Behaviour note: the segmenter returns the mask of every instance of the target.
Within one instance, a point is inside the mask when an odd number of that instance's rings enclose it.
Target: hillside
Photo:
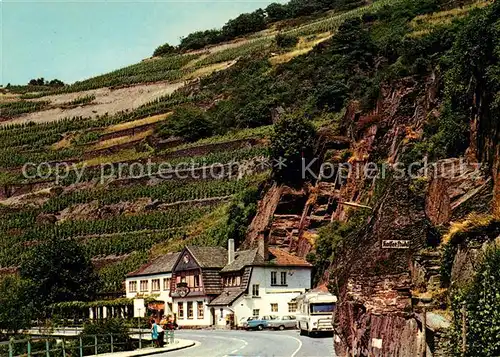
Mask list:
[[[264,241],[272,247],[280,247],[313,263],[315,286],[326,286],[340,298],[336,313],[335,344],[338,355],[375,356],[417,356],[426,349],[432,355],[494,356],[500,354],[498,314],[498,238],[500,230],[500,161],[498,36],[499,4],[488,1],[382,0],[365,2],[341,1],[339,6],[316,4],[319,8],[277,18],[236,33],[230,20],[221,31],[188,35],[177,48],[161,46],[152,58],[122,69],[62,87],[13,86],[2,90],[0,101],[0,275],[14,273],[37,247],[50,240],[75,241],[99,273],[99,296],[120,295],[125,274],[161,254],[179,250],[187,244],[225,246],[231,237],[239,247],[256,247]],[[462,351],[462,313],[467,315],[466,352]],[[301,177],[302,162],[312,162],[309,176]],[[484,326],[480,316],[494,315]],[[283,156],[288,164],[284,169],[278,165]],[[421,342],[424,329],[428,341]]]

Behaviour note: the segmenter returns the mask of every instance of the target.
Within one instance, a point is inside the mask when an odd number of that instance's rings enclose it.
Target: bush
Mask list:
[[[180,137],[188,141],[195,141],[212,135],[213,129],[211,124],[205,112],[193,106],[188,106],[178,107],[168,121],[161,125],[158,131],[160,136],[165,137],[175,136]]]
[[[307,260],[313,264],[315,269],[314,280],[314,284],[318,283],[321,280],[324,273],[329,267],[334,260],[344,241],[349,234],[353,231],[353,227],[351,225],[337,221],[334,221],[326,226],[319,229],[319,235],[315,243],[315,253],[309,255]]]
[[[453,341],[455,355],[460,356],[500,356],[500,339],[498,338],[500,329],[500,247],[495,245],[486,252],[484,257],[472,283],[469,287],[455,292],[452,297],[452,306],[454,314],[454,328]],[[466,314],[466,333],[467,349],[465,355],[461,351],[462,310],[465,306]]]
[[[113,340],[114,352],[131,350],[132,346],[129,335],[129,330],[123,319],[108,319],[110,320],[98,321],[90,323],[86,323],[83,328],[82,334],[83,338],[83,344],[86,346],[91,346],[95,344],[95,341],[93,337],[84,337],[90,335],[98,335],[97,339],[98,345],[98,354],[110,352],[111,333],[113,336]],[[94,346],[85,351],[84,355],[90,354],[94,354]]]
[[[23,329],[31,327],[31,320],[33,316],[33,303],[29,296],[31,285],[29,281],[21,279],[15,276],[8,276],[0,280],[0,337],[3,331],[10,332],[16,332]]]
[[[314,94],[315,104],[318,109],[331,111],[336,112],[340,111],[343,107],[348,93],[348,89],[346,85],[339,81],[337,81],[331,84],[325,84],[319,85],[316,89]]]
[[[236,196],[231,203],[228,210],[227,227],[228,239],[234,239],[237,247],[245,240],[247,229],[256,213],[257,209],[257,201],[259,196],[259,192],[255,187],[250,187]]]
[[[175,53],[176,52],[176,48],[167,43],[166,43],[162,45],[155,49],[153,56],[163,56]]]
[[[271,124],[272,120],[271,111],[268,103],[262,101],[251,102],[249,103],[241,109],[239,111],[237,115],[236,120],[238,124],[238,127],[243,128],[248,127],[252,128]]]
[[[299,40],[297,36],[289,35],[281,33],[278,33],[275,38],[277,46],[283,48],[287,48],[296,46]]]

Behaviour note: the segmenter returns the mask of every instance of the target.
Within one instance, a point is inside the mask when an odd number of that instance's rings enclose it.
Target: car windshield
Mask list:
[[[310,310],[311,314],[331,314],[334,310],[335,303],[319,303],[317,304],[311,304],[310,306]]]

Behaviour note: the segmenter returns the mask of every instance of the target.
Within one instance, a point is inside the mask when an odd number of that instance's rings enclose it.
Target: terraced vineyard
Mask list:
[[[142,107],[138,111],[103,117],[96,120],[88,118],[74,118],[50,123],[8,126],[0,129],[0,167],[9,170],[1,176],[0,210],[5,219],[0,220],[0,267],[16,267],[33,247],[49,239],[73,239],[78,241],[85,253],[96,262],[108,289],[121,289],[122,276],[146,261],[151,248],[171,242],[178,244],[190,239],[190,228],[218,208],[224,209],[237,194],[260,183],[265,176],[233,172],[229,176],[209,178],[185,177],[161,179],[166,164],[177,170],[201,170],[211,164],[226,165],[231,162],[248,160],[268,155],[264,143],[251,140],[261,140],[270,130],[262,129],[244,130],[237,134],[208,139],[163,150],[152,147],[143,152],[135,148],[121,149],[121,145],[129,145],[133,137],[141,136],[137,141],[147,146],[146,138],[153,135],[157,126],[168,119],[174,103],[186,101],[185,97],[174,95]],[[111,164],[144,163],[151,159],[152,176],[136,177],[125,174],[118,177],[105,170],[116,170]],[[75,165],[70,167],[85,169],[81,178],[74,170],[57,183],[55,173],[49,176],[49,170],[59,165]],[[24,178],[22,168],[25,163],[33,165],[44,163],[43,178]],[[242,141],[241,148],[229,152],[223,148],[235,138]],[[148,109],[163,107],[159,116],[144,116]],[[101,175],[106,175],[106,183],[100,184]]]
[[[78,92],[105,87],[124,86],[139,83],[144,83],[162,81],[172,81],[181,79],[184,73],[181,68],[199,56],[197,55],[177,55],[153,60],[145,61],[105,74],[98,76],[49,92],[42,92],[39,94],[26,94],[22,97],[26,99],[33,98],[38,98],[44,95]]]

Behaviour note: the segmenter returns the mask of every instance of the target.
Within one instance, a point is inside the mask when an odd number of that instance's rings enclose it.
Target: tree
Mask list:
[[[33,314],[33,305],[34,301],[30,297],[30,293],[31,285],[29,281],[20,278],[16,276],[8,276],[0,280],[0,334],[2,330],[14,333],[20,330],[25,329],[30,327]]]
[[[98,276],[95,275],[91,261],[84,254],[84,252],[74,240],[52,238],[48,241],[40,244],[32,250],[28,257],[22,261],[20,269],[21,277],[32,281],[32,287],[28,294],[32,301],[36,302],[38,312],[43,312],[50,305],[58,302],[69,301],[86,301],[92,299],[96,290]]]
[[[54,87],[61,87],[65,85],[63,81],[56,79],[51,80],[48,84],[49,86]]]
[[[283,4],[276,3],[272,3],[266,7],[265,12],[266,12],[268,21],[271,22],[279,21],[288,18],[289,15],[287,6]]]
[[[29,85],[36,86],[41,86],[45,85],[45,81],[43,77],[41,78],[36,79],[32,79],[29,81]]]
[[[266,28],[265,13],[263,9],[258,9],[251,13],[245,13],[240,15],[236,18],[228,21],[222,28],[222,32],[224,36],[230,39],[253,32],[257,32],[262,30]]]
[[[212,135],[213,129],[211,124],[205,112],[192,105],[185,105],[187,106],[178,107],[174,112],[174,113],[164,125],[159,128],[159,134],[164,137],[175,136],[181,137],[189,141],[195,141]]]
[[[163,56],[171,54],[175,52],[176,50],[176,48],[167,43],[161,45],[154,50],[153,56]]]
[[[307,178],[302,169],[302,162],[309,164],[313,157],[316,139],[316,131],[314,127],[305,117],[302,113],[285,116],[274,125],[274,131],[271,137],[271,157],[275,164],[273,169],[273,173],[276,180],[280,182],[293,183],[301,182]]]
[[[195,50],[200,49],[208,45],[213,44],[219,43],[225,40],[221,30],[219,29],[210,29],[212,30],[199,31],[192,33],[185,37],[181,38],[179,48],[182,50]]]

